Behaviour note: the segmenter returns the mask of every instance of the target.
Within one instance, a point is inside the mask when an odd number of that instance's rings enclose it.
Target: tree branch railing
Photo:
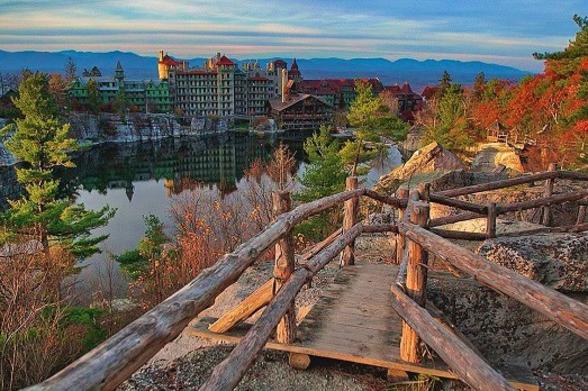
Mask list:
[[[486,233],[468,233],[472,239],[479,240],[495,235],[495,219],[497,215],[519,209],[543,207],[572,200],[583,202],[588,198],[588,191],[557,195],[549,195],[541,199],[511,204],[479,205],[452,197],[543,180],[567,179],[588,180],[588,175],[561,171],[551,171],[511,179],[434,193],[427,188],[422,193],[401,191],[393,198],[370,190],[358,189],[356,179],[347,180],[347,191],[289,209],[289,195],[274,195],[276,218],[265,230],[222,257],[212,266],[206,269],[187,285],[97,347],[47,380],[29,389],[36,390],[93,389],[113,390],[167,343],[178,336],[191,320],[214,303],[215,298],[240,277],[256,258],[272,246],[276,246],[274,278],[255,291],[264,296],[247,302],[248,308],[232,314],[228,322],[215,326],[222,330],[227,330],[255,309],[266,307],[259,319],[225,360],[215,368],[201,390],[225,390],[236,386],[277,327],[280,343],[291,343],[296,332],[293,302],[298,292],[314,275],[340,253],[342,265],[353,264],[354,240],[363,233],[390,232],[397,234],[397,256],[401,263],[398,276],[392,291],[395,299],[392,304],[404,321],[401,346],[406,361],[418,361],[418,338],[429,344],[465,382],[479,388],[492,383],[497,389],[511,389],[506,381],[465,344],[458,343],[453,336],[447,334],[447,328],[438,328],[434,320],[418,308],[424,308],[427,276],[425,263],[427,253],[433,254],[459,270],[472,275],[483,284],[522,302],[584,338],[588,338],[588,307],[505,268],[488,262],[481,257],[442,238],[456,236],[455,232],[434,227],[485,215],[493,223]],[[306,252],[298,260],[306,262],[296,268],[291,239],[292,228],[307,218],[327,210],[341,203],[345,203],[344,226]],[[401,219],[395,224],[365,225],[358,223],[358,200],[362,195],[400,210]],[[443,204],[467,211],[458,215],[429,220],[428,207],[431,202]],[[556,229],[585,230],[588,226],[583,222],[587,208],[583,208],[574,227],[544,227],[554,233]],[[479,363],[464,372],[463,357]],[[267,290],[272,282],[271,300]]]

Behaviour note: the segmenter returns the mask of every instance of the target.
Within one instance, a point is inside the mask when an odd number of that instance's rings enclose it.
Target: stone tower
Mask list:
[[[122,82],[124,79],[124,71],[121,65],[120,61],[118,61],[117,64],[115,72],[115,78],[118,82]]]

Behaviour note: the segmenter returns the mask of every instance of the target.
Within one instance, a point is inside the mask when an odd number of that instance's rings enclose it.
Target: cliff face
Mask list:
[[[164,139],[162,138],[193,136],[226,133],[231,127],[230,120],[222,118],[192,118],[189,123],[181,123],[174,115],[166,114],[148,114],[130,113],[126,118],[122,118],[117,115],[105,113],[97,115],[86,113],[72,113],[66,121],[71,125],[71,136],[83,142],[96,143],[103,143],[107,142],[122,143]],[[0,166],[9,166],[16,163],[15,159],[6,149],[0,138]],[[0,129],[4,123],[0,118]]]
[[[117,115],[103,113],[98,115],[83,113],[73,113],[68,120],[71,125],[72,136],[78,139],[93,142],[130,142],[160,139],[170,137],[195,136],[205,134],[223,133],[231,127],[228,119],[193,118],[190,123],[180,123],[174,115],[164,114],[141,114],[131,113],[123,119]]]

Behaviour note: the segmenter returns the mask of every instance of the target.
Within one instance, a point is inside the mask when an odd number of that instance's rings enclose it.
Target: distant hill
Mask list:
[[[310,59],[296,59],[305,79],[333,78],[379,77],[384,84],[402,83],[408,80],[418,92],[426,85],[436,83],[444,70],[448,71],[456,82],[470,84],[478,72],[484,72],[487,78],[518,80],[531,73],[513,67],[476,61],[466,62],[454,60],[430,60],[420,61],[412,59],[401,59],[393,61],[381,58],[361,58],[348,60],[337,58],[314,58]],[[121,62],[129,78],[151,79],[157,77],[156,57],[142,56],[129,52],[114,51],[102,53],[74,51],[46,52],[32,51],[10,52],[0,50],[0,72],[18,72],[24,68],[49,72],[62,72],[68,57],[73,59],[79,71],[97,65],[104,74],[113,74],[117,60]],[[191,66],[202,65],[204,58],[189,59]],[[263,66],[273,59],[255,59]],[[239,63],[251,60],[238,60]],[[290,63],[292,59],[284,59]]]

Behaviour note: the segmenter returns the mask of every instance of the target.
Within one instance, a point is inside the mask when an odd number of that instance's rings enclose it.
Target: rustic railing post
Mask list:
[[[415,241],[409,240],[406,244],[408,247],[408,259],[406,279],[406,286],[407,294],[417,303],[422,306],[425,306],[426,296],[427,265],[428,257],[427,252]],[[405,361],[413,363],[418,363],[421,358],[419,350],[420,339],[416,333],[407,323],[403,321],[400,348],[400,358]],[[410,223],[424,227],[426,227],[429,216],[429,204],[419,202],[415,204],[410,216]]]
[[[274,295],[288,279],[294,271],[295,265],[295,257],[292,237],[291,232],[287,232],[279,239],[275,245],[275,254],[274,259],[275,261],[273,273],[274,279]],[[294,342],[296,330],[296,316],[294,303],[280,321],[276,330],[276,338],[277,342],[287,344]],[[276,217],[283,213],[288,212],[291,208],[291,200],[289,192],[274,192],[272,196],[274,216]]]
[[[356,224],[358,219],[359,197],[354,197],[344,202],[344,209],[343,232],[347,232],[349,230]],[[355,260],[354,255],[354,250],[355,240],[352,243],[345,247],[341,255],[341,265],[353,265]],[[355,176],[346,177],[346,191],[358,189],[358,178]]]
[[[586,205],[583,205],[583,204],[579,206],[578,214],[577,218],[576,225],[580,225],[583,224],[586,216]]]
[[[402,260],[404,248],[405,239],[402,234],[398,233],[396,236],[396,264],[400,264]],[[406,200],[408,199],[409,191],[407,188],[399,188],[396,193],[396,198]],[[402,221],[405,212],[405,208],[398,208],[398,222]]]
[[[496,221],[497,217],[496,204],[495,202],[490,202],[487,206],[488,211],[487,214],[486,237],[487,239],[491,239],[496,237]]]
[[[555,178],[550,178],[545,181],[543,197],[548,197],[552,196]],[[547,205],[543,207],[542,224],[546,226],[551,226],[551,212],[550,207],[551,206]],[[548,171],[553,172],[557,170],[557,166],[556,163],[550,163]]]

